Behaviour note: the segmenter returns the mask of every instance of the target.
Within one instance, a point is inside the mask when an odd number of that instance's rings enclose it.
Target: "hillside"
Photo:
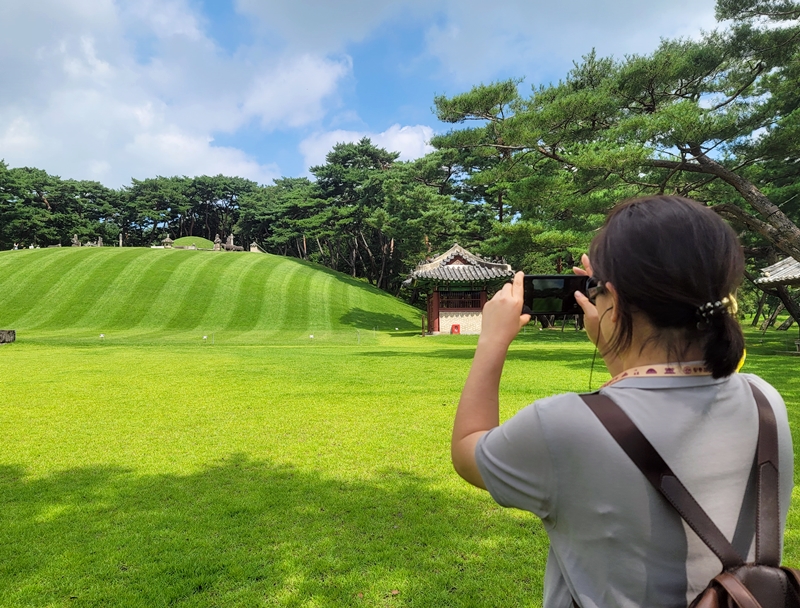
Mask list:
[[[420,312],[379,290],[341,274],[299,260],[264,254],[130,248],[56,248],[0,252],[0,329],[17,329],[18,337],[91,336],[96,339],[101,332],[108,341],[119,336],[159,339],[197,340],[199,335],[246,343],[314,336],[319,341],[345,335],[354,337],[368,330],[388,331],[413,330],[419,326]]]
[[[175,240],[172,246],[179,247],[188,247],[192,245],[199,249],[213,249],[214,245],[214,242],[201,237],[182,237]]]

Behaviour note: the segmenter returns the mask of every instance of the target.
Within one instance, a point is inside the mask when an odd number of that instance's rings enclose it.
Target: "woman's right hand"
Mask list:
[[[590,302],[584,293],[576,291],[574,295],[578,304],[584,312],[584,323],[589,339],[599,348],[598,340],[600,339],[599,320],[599,315],[596,306]],[[577,267],[573,267],[573,271],[576,275],[587,276],[592,276],[592,269],[590,260],[587,254],[581,255],[581,263],[583,268]]]
[[[524,297],[524,272],[516,272],[512,282],[504,285],[485,305],[482,314],[482,324],[479,345],[490,342],[507,348],[523,326],[530,321],[531,315],[522,313]]]

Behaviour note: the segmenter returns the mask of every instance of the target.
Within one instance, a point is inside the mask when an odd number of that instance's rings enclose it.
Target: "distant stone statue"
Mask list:
[[[98,247],[102,247],[103,245],[102,237],[98,236],[98,237],[96,245]]]
[[[82,245],[81,244],[77,236],[77,234],[74,234],[71,241],[71,245],[74,247],[79,247]]]
[[[221,244],[222,242],[220,237],[218,233],[217,233],[214,240],[214,245],[213,250],[216,251],[220,251],[222,248]]]
[[[226,243],[224,247],[226,251],[242,251],[244,250],[242,246],[238,246],[234,245],[234,239],[233,234],[228,235]]]

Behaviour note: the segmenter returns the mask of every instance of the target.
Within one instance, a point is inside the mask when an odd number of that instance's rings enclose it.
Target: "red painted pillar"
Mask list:
[[[431,316],[429,320],[429,327],[431,332],[440,332],[439,323],[440,299],[438,290],[434,290],[431,295],[432,299]]]
[[[487,291],[485,289],[480,292],[480,306],[481,310],[482,310],[486,303],[488,299],[487,295]]]

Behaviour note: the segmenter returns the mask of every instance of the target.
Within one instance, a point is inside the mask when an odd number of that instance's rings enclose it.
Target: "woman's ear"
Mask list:
[[[613,284],[609,282],[604,282],[603,285],[608,292],[612,299],[612,304],[610,321],[616,323],[618,319],[618,294]]]

